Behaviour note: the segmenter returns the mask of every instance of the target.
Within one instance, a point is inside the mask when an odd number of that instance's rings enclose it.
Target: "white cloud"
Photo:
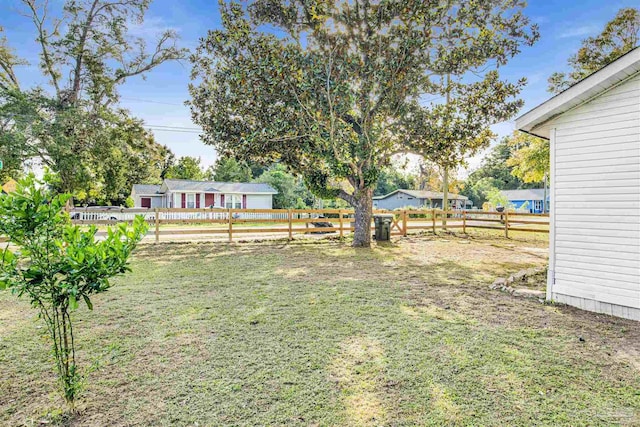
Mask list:
[[[130,24],[128,28],[129,35],[146,39],[154,39],[159,35],[168,30],[172,30],[179,34],[180,28],[168,24],[164,18],[157,16],[146,15],[143,22],[139,23],[135,22]]]
[[[574,27],[567,25],[567,29],[560,33],[558,37],[561,38],[568,38],[581,37],[596,33],[600,28],[596,25],[586,25]]]

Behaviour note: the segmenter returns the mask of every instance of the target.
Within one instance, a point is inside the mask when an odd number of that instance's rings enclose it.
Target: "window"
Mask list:
[[[542,211],[542,200],[534,200],[534,211]]]
[[[229,209],[241,209],[242,207],[242,196],[240,195],[232,194],[228,194],[226,195],[225,196],[225,207]]]
[[[186,202],[187,206],[186,207],[190,209],[194,209],[195,207],[195,194],[193,193],[188,193],[186,196],[187,204]]]

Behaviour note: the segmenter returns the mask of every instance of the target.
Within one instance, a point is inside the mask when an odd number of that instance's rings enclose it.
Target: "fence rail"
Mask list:
[[[226,234],[229,241],[233,241],[234,236],[258,233],[285,234],[292,240],[294,234],[325,233],[336,233],[341,237],[354,230],[353,220],[354,210],[338,209],[174,209],[163,208],[151,209],[114,209],[102,210],[85,208],[69,210],[73,224],[106,225],[133,221],[136,215],[143,215],[148,223],[153,226],[150,231],[155,237],[156,242],[160,241],[161,236],[174,235],[213,235]],[[397,236],[406,236],[409,231],[421,230],[435,233],[439,230],[452,229],[461,229],[464,234],[469,228],[502,230],[507,238],[510,231],[537,232],[548,233],[549,219],[548,214],[536,214],[517,212],[500,212],[473,210],[450,210],[430,209],[428,210],[398,210],[394,211],[374,210],[374,214],[385,213],[394,215],[391,224],[391,234]],[[200,226],[196,228],[184,228],[163,229],[168,225],[185,226],[190,224]]]

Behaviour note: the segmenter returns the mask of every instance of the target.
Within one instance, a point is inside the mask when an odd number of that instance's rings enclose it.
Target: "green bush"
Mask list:
[[[128,258],[148,229],[142,216],[137,216],[131,229],[124,224],[108,229],[106,239],[96,240],[97,229],[93,226],[85,231],[72,224],[64,208],[71,195],[56,194],[49,188],[53,181],[49,176],[42,183],[31,175],[20,181],[16,192],[0,196],[0,233],[9,239],[7,246],[0,251],[0,289],[10,288],[15,295],[28,297],[33,307],[39,310],[39,315],[46,323],[53,345],[56,367],[66,402],[72,409],[79,389],[80,378],[75,359],[75,343],[71,313],[83,302],[92,310],[91,295],[106,291],[110,286],[109,278],[128,271]]]

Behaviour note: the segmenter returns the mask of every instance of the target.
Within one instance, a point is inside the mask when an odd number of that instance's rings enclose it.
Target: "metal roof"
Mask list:
[[[516,128],[549,140],[550,127],[544,125],[551,120],[561,114],[590,101],[604,92],[613,88],[636,75],[640,72],[640,47],[637,47],[599,70],[579,81],[567,89],[529,111],[516,119]]]
[[[253,193],[276,194],[278,192],[269,185],[265,183],[231,183],[225,182],[203,181],[182,180],[172,179],[165,179],[164,184],[169,191],[208,192],[233,193],[241,193],[248,194]]]
[[[501,192],[509,201],[520,200],[543,200],[544,196],[544,189],[523,189],[519,190],[502,190]],[[550,193],[551,192],[547,191],[547,199],[551,198],[550,197]]]
[[[379,200],[384,199],[393,195],[398,192],[401,192],[416,198],[421,199],[443,199],[443,193],[439,192],[420,190],[414,190],[398,189],[388,194],[381,196],[376,196],[372,198],[375,200]],[[466,196],[459,195],[454,193],[448,193],[448,200],[469,200]]]

